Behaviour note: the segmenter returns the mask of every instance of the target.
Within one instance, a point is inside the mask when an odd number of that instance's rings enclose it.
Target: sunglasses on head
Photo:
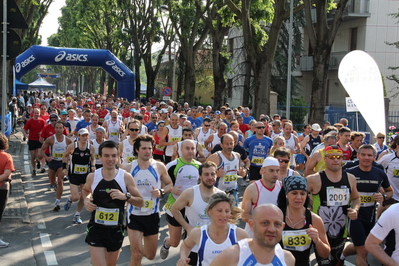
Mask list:
[[[278,159],[279,163],[287,163],[287,165],[290,161],[291,160]]]
[[[137,132],[139,131],[139,129],[131,128],[129,128],[130,131]]]
[[[330,155],[326,156],[326,157],[333,160],[334,159],[341,159],[344,157],[341,155]]]

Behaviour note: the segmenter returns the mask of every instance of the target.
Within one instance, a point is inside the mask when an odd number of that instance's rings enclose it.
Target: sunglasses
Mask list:
[[[259,126],[261,127],[255,127],[258,129],[264,129],[266,127],[263,126]]]
[[[129,128],[130,131],[137,132],[139,131],[139,129],[131,128]]]
[[[41,108],[41,110],[48,110],[45,108]]]
[[[152,119],[157,119],[157,117],[152,117]]]
[[[278,126],[273,124],[272,126],[275,127],[273,126]]]
[[[287,165],[290,161],[291,160],[278,159],[278,162],[281,163],[287,163]]]
[[[328,158],[332,160],[335,159],[341,159],[344,157],[341,155],[328,155],[330,156],[325,156]]]
[[[385,139],[385,137],[376,137],[379,139]]]
[[[165,127],[165,125],[158,125],[158,127]]]
[[[59,120],[53,119],[49,120],[52,122],[57,122]]]
[[[204,124],[205,127],[210,127],[210,125],[208,124],[206,125]]]

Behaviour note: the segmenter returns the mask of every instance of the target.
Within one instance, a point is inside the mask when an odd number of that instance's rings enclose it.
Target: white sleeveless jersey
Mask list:
[[[207,231],[208,229],[208,225],[201,226],[201,230],[200,245],[198,251],[198,265],[209,266],[215,257],[224,250],[237,243],[237,236],[236,229],[237,229],[236,225],[229,224],[228,234],[224,242],[220,244],[216,244],[209,236]]]
[[[179,142],[182,138],[182,128],[181,126],[177,126],[179,127],[175,129],[170,126],[172,125],[168,125],[166,128],[168,129],[168,141],[169,143],[175,141],[175,140],[179,140]],[[165,155],[168,156],[172,156],[173,154],[173,147],[174,146],[170,145],[166,147],[165,151]]]
[[[90,124],[87,128],[89,132],[89,140],[93,141],[94,140],[96,139],[96,130],[93,130],[91,125]]]
[[[95,155],[96,165],[102,165],[102,162],[100,161],[99,150],[100,142],[99,144],[95,138],[93,141],[92,141],[95,152]],[[106,141],[106,139],[103,140]]]
[[[140,131],[138,135],[140,136],[141,135],[147,134],[148,130],[146,126],[145,125],[141,125],[141,127]]]
[[[276,205],[277,205],[277,201],[278,195],[281,189],[282,185],[281,181],[277,181],[274,186],[272,190],[269,189],[265,187],[261,181],[262,180],[258,180],[254,182],[258,192],[258,195],[257,202],[253,203],[251,209],[251,213],[253,213],[253,211],[258,205],[266,203],[270,203]],[[245,229],[245,230],[250,238],[254,237],[253,236],[253,232],[249,226],[246,222]]]
[[[203,130],[203,127],[202,127],[200,128],[199,129],[198,134],[196,139],[201,145],[204,151],[205,157],[208,157],[209,153],[210,154],[206,147],[204,143],[207,138],[212,134],[212,130],[210,128],[206,134]]]
[[[223,155],[222,151],[218,151],[217,153],[220,159],[220,164],[218,168],[218,169],[223,168],[224,172],[224,176],[219,178],[218,188],[224,191],[227,191],[232,189],[236,189],[237,185],[238,173],[239,168],[240,156],[238,153],[234,152],[231,153],[235,156],[231,160],[227,158]]]
[[[119,169],[117,174],[114,179],[119,185],[121,188],[123,193],[126,193],[127,191],[126,185],[125,183],[124,176],[125,170],[121,169]],[[95,169],[94,175],[93,182],[91,186],[93,193],[98,184],[103,178],[101,169],[97,169],[96,171]]]
[[[134,160],[138,158],[137,157],[133,155],[134,150],[133,145],[129,143],[129,139],[131,138],[126,138],[128,139],[123,140],[123,154],[122,158],[124,163],[130,163]]]
[[[221,143],[220,136],[219,138],[218,133],[214,133],[213,136],[214,136],[212,142],[211,141],[211,146],[212,148],[216,146],[216,145]]]
[[[248,238],[238,241],[239,249],[240,247],[239,260],[237,266],[286,266],[284,252],[279,243],[275,247],[275,255],[272,262],[268,264],[262,264],[258,263],[249,246],[248,242]]]
[[[140,216],[151,215],[149,214],[159,213],[160,198],[153,198],[151,192],[154,188],[157,189],[161,189],[161,183],[160,176],[155,167],[158,161],[152,160],[150,166],[146,169],[141,169],[139,165],[137,160],[133,160],[131,167],[131,173],[134,179],[135,179],[136,185],[140,193],[144,200],[144,206],[140,208],[129,204],[128,209],[130,214]]]
[[[61,142],[58,142],[55,134],[53,135],[54,139],[54,143],[50,148],[51,155],[55,161],[62,161],[62,158],[67,148],[66,137],[65,135],[62,135],[63,139]]]
[[[278,136],[282,136],[283,134],[283,132],[277,133],[276,134],[273,130],[271,133],[271,137],[270,137],[273,141],[274,137]]]
[[[291,150],[291,149],[294,150],[296,146],[295,139],[293,134],[292,133],[289,139],[285,139],[286,147],[287,148]],[[294,154],[291,154],[290,157],[290,165],[296,165],[295,161],[295,157]]]
[[[106,121],[107,125],[108,133],[108,140],[111,140],[117,143],[121,142],[120,141],[120,127],[122,123],[122,121],[118,119],[115,122],[111,120],[111,119]]]

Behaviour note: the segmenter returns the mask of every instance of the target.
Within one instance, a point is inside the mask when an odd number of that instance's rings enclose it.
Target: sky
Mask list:
[[[54,0],[52,4],[50,5],[48,13],[44,19],[42,24],[39,30],[39,33],[42,37],[42,43],[41,45],[45,46],[49,45],[47,43],[47,38],[51,36],[52,34],[57,33],[58,27],[58,19],[61,15],[61,9],[65,4],[65,0]]]

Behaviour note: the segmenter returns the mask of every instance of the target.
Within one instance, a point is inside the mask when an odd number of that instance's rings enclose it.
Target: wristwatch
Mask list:
[[[128,192],[126,194],[125,192],[126,199],[127,197],[126,201],[130,199],[132,195]]]
[[[384,200],[387,200],[388,195],[386,194],[383,195]]]
[[[164,189],[160,188],[162,189],[159,189],[161,196],[162,198],[165,194]]]

